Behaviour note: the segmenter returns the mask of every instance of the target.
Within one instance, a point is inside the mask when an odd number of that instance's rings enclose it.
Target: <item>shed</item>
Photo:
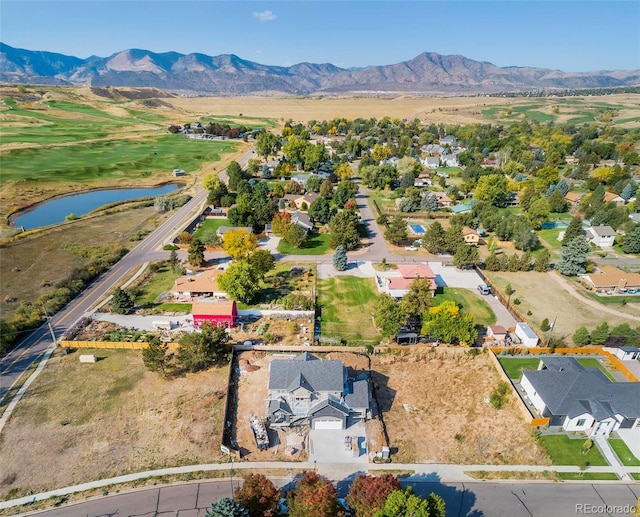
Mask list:
[[[192,315],[194,322],[194,326],[199,327],[205,322],[209,322],[214,326],[221,326],[229,328],[233,327],[236,323],[238,314],[237,312],[236,301],[197,301],[192,304]]]
[[[487,337],[493,338],[497,342],[504,343],[507,336],[508,332],[503,326],[499,325],[489,325],[487,329]]]
[[[640,348],[633,346],[622,346],[618,347],[604,347],[604,351],[605,350],[615,355],[618,359],[625,360],[640,360]]]
[[[536,347],[538,343],[539,339],[537,335],[530,326],[526,323],[522,322],[517,322],[515,329],[515,334],[520,340],[524,346],[529,347]]]

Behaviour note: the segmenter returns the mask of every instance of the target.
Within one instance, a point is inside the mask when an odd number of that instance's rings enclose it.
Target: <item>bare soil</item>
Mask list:
[[[485,400],[501,380],[487,353],[471,357],[464,349],[450,348],[428,349],[416,348],[373,356],[372,361],[373,380],[383,417],[389,435],[393,461],[399,462],[424,462],[474,464],[550,464],[547,456],[537,443],[530,426],[523,418],[512,392],[502,409],[497,410]]]
[[[67,355],[57,352],[22,400],[3,431],[0,443],[0,498],[11,498],[93,480],[134,472],[171,466],[222,461],[220,448],[228,368],[219,368],[166,381],[143,367],[140,351],[85,349],[83,353],[94,353],[100,360],[93,364],[79,364],[78,353]]]

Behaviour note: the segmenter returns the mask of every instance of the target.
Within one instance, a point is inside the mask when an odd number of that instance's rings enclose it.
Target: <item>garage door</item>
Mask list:
[[[343,428],[341,420],[327,419],[316,419],[313,423],[313,428],[317,430],[339,429]]]

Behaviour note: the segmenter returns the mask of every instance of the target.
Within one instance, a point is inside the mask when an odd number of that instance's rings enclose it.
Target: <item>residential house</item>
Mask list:
[[[424,154],[435,155],[440,155],[444,153],[446,149],[442,146],[438,144],[426,144],[421,147],[420,151]]]
[[[415,179],[414,180],[414,187],[421,188],[425,188],[431,186],[432,184],[431,180],[419,177]]]
[[[310,176],[310,174],[297,174],[291,176],[291,180],[294,181],[303,187],[305,186],[307,181]]]
[[[626,202],[622,197],[612,192],[605,192],[603,199],[604,204],[605,203],[612,202],[618,206],[623,206],[627,203]]]
[[[549,426],[560,426],[563,431],[572,432],[581,431],[590,436],[607,436],[618,429],[640,429],[640,383],[630,382],[613,382],[598,368],[585,368],[575,358],[565,357],[542,357],[537,370],[524,370],[521,381],[521,386],[526,396],[541,416],[550,418]]]
[[[320,197],[318,193],[310,192],[296,198],[293,201],[296,206],[299,210],[303,209],[307,210],[316,199]],[[304,208],[306,204],[306,209]]]
[[[438,157],[428,157],[420,161],[425,166],[430,169],[437,169],[440,165],[440,158]]]
[[[457,154],[453,153],[451,154],[442,154],[440,157],[441,164],[442,164],[448,167],[458,167],[459,163],[458,161]]]
[[[402,264],[398,266],[398,274],[391,276],[381,277],[377,277],[377,284],[380,291],[388,294],[394,298],[401,298],[409,292],[410,286],[417,277],[429,279],[433,296],[437,288],[436,276],[432,269],[426,264]]]
[[[438,208],[445,208],[452,207],[455,203],[445,192],[433,191],[425,191],[420,194],[424,197],[431,195],[435,196],[438,202]]]
[[[581,201],[584,196],[584,193],[576,192],[567,192],[569,193],[565,194],[564,199],[573,207],[577,206]]]
[[[564,159],[565,163],[567,164],[576,165],[574,164],[579,164],[579,159],[573,155],[566,155]]]
[[[616,232],[612,227],[608,226],[591,226],[586,229],[587,237],[591,243],[597,246],[602,247],[612,247],[614,243]]]
[[[251,227],[241,227],[225,226],[221,226],[216,230],[217,235],[224,238],[224,235],[230,231],[238,230],[241,229],[246,230],[249,234],[253,233],[253,228]]]
[[[306,232],[312,231],[314,229],[314,225],[311,221],[309,214],[299,211],[292,212],[291,217],[291,223],[299,226]]]
[[[285,428],[308,425],[313,429],[347,429],[351,424],[371,418],[371,401],[368,376],[366,372],[351,376],[341,360],[320,359],[309,353],[305,352],[292,359],[274,359],[269,366],[268,392],[266,402],[268,417],[272,428]]]
[[[444,146],[448,145],[453,148],[457,146],[457,140],[454,136],[448,135],[439,139],[439,145]]]
[[[172,296],[176,298],[190,300],[193,298],[200,297],[227,298],[226,292],[222,291],[218,285],[216,279],[224,270],[215,268],[211,268],[196,274],[183,275],[176,279],[171,289]]]
[[[219,326],[228,328],[232,328],[236,323],[238,315],[236,302],[232,300],[224,301],[194,301],[192,305],[192,315],[195,327],[200,327],[204,322],[208,322],[215,326]]]
[[[505,206],[508,207],[512,207],[519,206],[519,193],[517,192],[510,192],[507,197],[505,201]]]
[[[640,290],[640,273],[629,273],[612,266],[606,266],[600,266],[597,272],[588,274],[580,275],[580,280],[587,288],[599,293],[604,292],[619,293],[623,294],[631,290]]]
[[[480,239],[480,235],[476,230],[466,226],[462,228],[462,234],[464,238],[465,244],[473,246],[478,246]]]

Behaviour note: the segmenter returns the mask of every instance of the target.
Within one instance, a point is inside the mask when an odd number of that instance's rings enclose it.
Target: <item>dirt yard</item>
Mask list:
[[[20,403],[3,432],[0,442],[0,498],[11,498],[111,476],[169,466],[216,462],[222,459],[220,448],[228,368],[215,369],[166,381],[145,369],[139,351],[107,350],[86,350],[82,353],[95,354],[100,360],[93,364],[80,364],[77,352],[66,356],[57,353]]]
[[[512,393],[502,410],[496,410],[484,400],[498,384],[500,378],[486,351],[472,358],[464,349],[443,348],[434,350],[416,349],[412,351],[404,350],[397,354],[387,353],[372,357],[373,378],[384,420],[389,435],[391,450],[397,449],[397,454],[391,456],[395,462],[420,462],[483,464],[549,464],[548,458],[536,442],[529,424],[525,422]]]

